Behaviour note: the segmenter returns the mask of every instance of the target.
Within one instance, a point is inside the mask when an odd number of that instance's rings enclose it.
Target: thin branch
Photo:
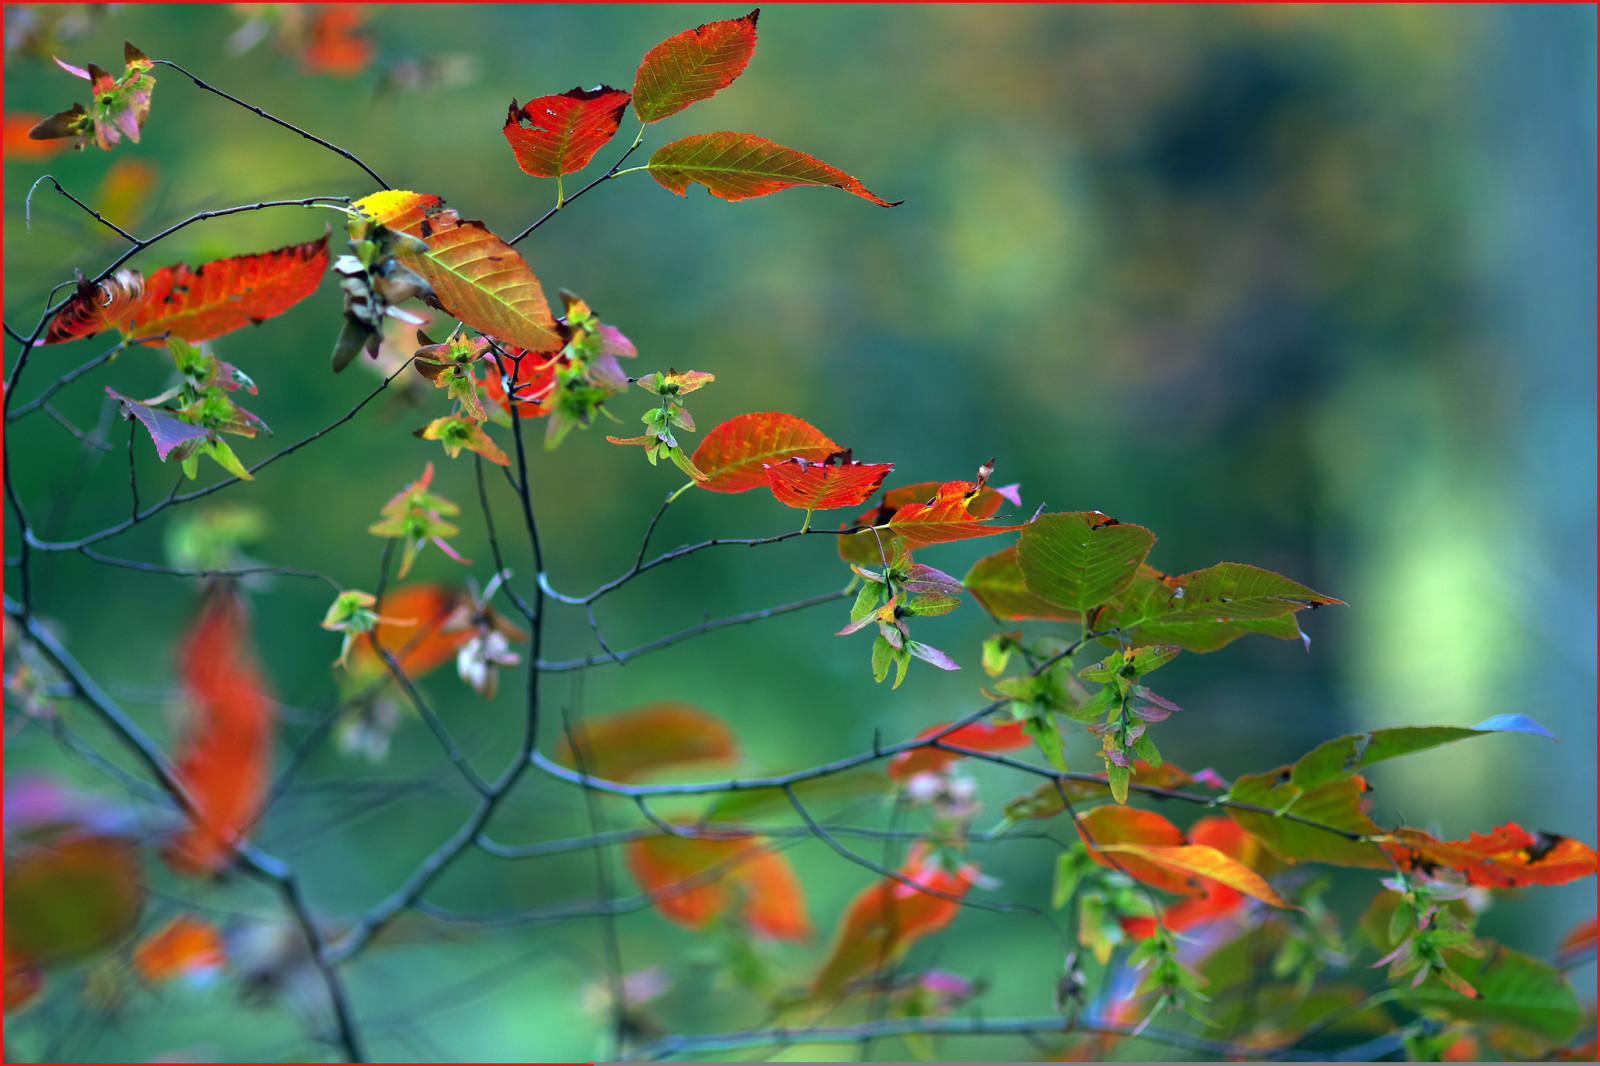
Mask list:
[[[31,228],[31,199],[34,191],[41,182],[50,181],[57,192],[76,205],[96,220],[136,246],[139,243],[138,239],[107,219],[101,214],[66,191],[52,175],[43,175],[34,182],[25,198],[25,228]]]
[[[350,161],[364,171],[385,190],[393,189],[373,169],[348,150],[314,135],[255,106],[214,87],[174,62],[157,58],[153,63],[171,67],[186,76],[199,88],[224,98],[265,119],[297,133],[304,138],[312,141]]]
[[[80,554],[101,564],[148,573],[169,575],[189,578],[244,577],[255,575],[268,575],[284,577],[300,577],[324,581],[338,592],[345,591],[339,582],[330,576],[318,571],[288,567],[262,566],[228,569],[187,569],[108,556],[87,547],[79,548]]]

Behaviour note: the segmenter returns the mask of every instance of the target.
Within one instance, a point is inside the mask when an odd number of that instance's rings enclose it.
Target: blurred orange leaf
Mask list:
[[[625,849],[629,868],[665,918],[690,929],[703,930],[737,903],[743,921],[755,934],[770,939],[802,941],[812,934],[802,892],[788,860],[751,835],[726,839],[706,839],[665,835],[635,840]]]
[[[145,980],[155,983],[166,981],[176,977],[216,971],[224,965],[225,957],[222,935],[215,926],[188,915],[179,915],[134,948],[133,967]]]
[[[666,701],[587,719],[573,731],[577,737],[585,771],[592,776],[613,781],[629,781],[648,771],[690,763],[731,760],[737,757],[737,744],[723,721],[687,703]],[[556,744],[553,759],[570,768],[578,768],[569,737],[564,734]]]
[[[455,658],[458,649],[473,636],[469,629],[446,633],[440,629],[461,601],[456,590],[437,583],[413,583],[388,591],[377,607],[381,620],[371,632],[378,645],[395,657],[403,673],[415,681]],[[387,672],[385,664],[373,650],[368,639],[362,637],[352,645],[347,667],[352,677],[363,683]]]
[[[999,722],[984,721],[972,723],[945,735],[940,740],[955,746],[988,752],[1010,751],[1029,746],[1033,742],[1020,721],[1011,720]],[[931,746],[897,753],[888,763],[887,772],[890,779],[905,780],[918,773],[937,771],[964,756]],[[932,736],[948,727],[949,722],[930,727],[917,734],[917,740]]]
[[[39,140],[28,137],[28,132],[47,116],[31,112],[7,112],[4,119],[3,154],[8,161],[20,161],[33,162],[49,159],[71,147],[71,143],[63,139]]]

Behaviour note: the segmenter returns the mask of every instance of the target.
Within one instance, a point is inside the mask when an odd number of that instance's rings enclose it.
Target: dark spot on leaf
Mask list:
[[[419,231],[423,239],[432,237],[433,229],[428,219],[425,218],[419,221]]]
[[[1525,850],[1530,862],[1539,862],[1564,840],[1563,836],[1542,831],[1538,831],[1536,835],[1536,842]]]

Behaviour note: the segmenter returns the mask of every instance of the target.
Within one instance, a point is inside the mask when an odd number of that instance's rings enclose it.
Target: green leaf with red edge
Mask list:
[[[71,835],[7,854],[4,871],[5,951],[8,963],[23,961],[23,973],[33,966],[82,958],[113,946],[135,926],[144,904],[144,884],[134,840],[107,834]]]
[[[1578,1033],[1584,1022],[1584,1011],[1566,976],[1549,964],[1484,938],[1478,942],[1488,949],[1481,960],[1452,953],[1445,958],[1452,970],[1467,981],[1479,994],[1477,999],[1468,998],[1451,989],[1434,974],[1416,988],[1397,989],[1399,1003],[1421,1013],[1468,1021],[1507,1025],[1557,1041],[1566,1041]]]
[[[980,496],[985,487],[975,483],[963,481],[951,481],[940,485],[933,500],[928,503],[910,503],[899,508],[887,524],[889,531],[901,538],[912,548],[1019,530],[1024,525],[989,526],[969,511],[968,505]]]
[[[1028,524],[1018,541],[1018,564],[1029,591],[1057,605],[1081,613],[1107,603],[1130,587],[1156,537],[1144,527],[1120,523],[1099,511],[1046,514]]]
[[[236,591],[221,585],[211,593],[180,649],[180,675],[192,715],[176,761],[175,776],[195,804],[191,822],[170,843],[163,855],[176,872],[208,876],[229,864],[238,844],[253,828],[269,783],[274,731],[274,704],[251,651],[244,603]]]
[[[736,905],[743,921],[758,937],[802,942],[812,935],[803,893],[788,860],[752,835],[740,835],[724,839],[709,839],[666,835],[632,841],[625,850],[628,867],[664,918],[694,930],[704,930]]]
[[[1078,814],[1079,829],[1088,836],[1090,858],[1103,867],[1121,870],[1137,880],[1156,888],[1182,895],[1193,895],[1199,890],[1186,873],[1177,872],[1140,855],[1114,853],[1109,856],[1102,850],[1105,845],[1141,845],[1159,847],[1178,847],[1185,843],[1182,831],[1161,815],[1151,811],[1118,805],[1108,805],[1089,809]]]
[[[622,115],[631,99],[628,92],[601,85],[591,90],[575,88],[564,93],[536,98],[519,107],[515,99],[511,102],[503,131],[519,166],[525,173],[537,177],[556,177],[583,169],[618,130]]]
[[[852,980],[874,974],[899,961],[913,943],[950,925],[960,911],[960,899],[976,879],[976,869],[965,866],[954,872],[948,870],[919,844],[914,847],[899,872],[913,884],[886,877],[873,883],[853,900],[839,925],[830,954],[812,982],[811,997],[821,1000],[837,999]],[[945,895],[937,897],[914,886],[931,889]]]
[[[119,327],[140,310],[147,298],[145,281],[139,271],[123,267],[103,282],[92,282],[79,274],[75,291],[51,321],[41,344],[61,343]]]
[[[1596,852],[1576,839],[1543,832],[1531,833],[1512,822],[1484,834],[1474,832],[1464,841],[1442,841],[1425,831],[1402,827],[1383,836],[1382,846],[1402,871],[1420,870],[1429,874],[1441,868],[1463,873],[1469,884],[1497,888],[1561,884],[1597,873]]]
[[[159,269],[145,280],[146,297],[134,315],[121,328],[129,337],[147,337],[164,333],[197,343],[267,319],[286,311],[315,292],[328,268],[327,232],[322,238],[266,252],[214,260],[192,270],[184,263]],[[161,338],[144,341],[148,345],[163,345]]]
[[[807,154],[749,133],[723,131],[689,136],[659,147],[644,167],[665,189],[684,196],[690,183],[697,182],[705,186],[713,196],[732,201],[756,197],[797,186],[835,187],[887,208],[898,204],[881,199],[850,175]]]
[[[840,450],[839,446],[814,426],[794,416],[778,412],[758,412],[739,415],[720,424],[708,432],[692,455],[692,463],[710,478],[699,486],[716,492],[735,493],[769,485],[764,466],[797,456],[811,462],[821,462]]]
[[[585,772],[598,778],[624,782],[665,767],[710,761],[725,762],[738,757],[735,739],[723,721],[696,707],[682,702],[664,701],[587,719],[574,730]],[[579,768],[569,736],[563,733],[552,754],[556,762],[573,769]]]
[[[1291,908],[1258,873],[1214,847],[1194,844],[1173,845],[1123,844],[1100,844],[1099,851],[1109,853],[1125,863],[1131,858],[1140,860],[1182,878],[1203,878],[1280,908]]]
[[[478,221],[464,220],[437,196],[394,190],[372,194],[356,202],[355,207],[386,226],[426,241],[429,252],[407,257],[404,262],[429,282],[442,309],[472,328],[532,352],[554,352],[564,347],[539,281],[521,255]]]
[[[756,9],[739,19],[713,21],[675,35],[648,50],[637,71],[633,91],[633,104],[636,115],[644,124],[654,123],[714,94],[734,81],[745,69],[756,45],[756,23],[760,12]]]
[[[1076,621],[1082,619],[1079,613],[1053,604],[1028,590],[1018,563],[1016,544],[978,560],[967,573],[963,582],[966,589],[989,613],[1003,620],[1031,620]]]
[[[1020,720],[984,721],[971,723],[941,737],[941,742],[958,747],[993,753],[1028,747],[1032,742]],[[964,755],[931,746],[900,752],[890,759],[887,769],[888,776],[895,780],[905,780],[918,773],[939,771]],[[933,736],[948,728],[948,722],[924,730],[917,735],[917,740]]]
[[[764,464],[767,482],[776,498],[788,506],[808,510],[824,510],[858,505],[875,493],[894,465],[861,463],[848,459],[848,451],[829,457],[841,459],[836,463],[831,461],[813,462],[796,457],[773,464]]]

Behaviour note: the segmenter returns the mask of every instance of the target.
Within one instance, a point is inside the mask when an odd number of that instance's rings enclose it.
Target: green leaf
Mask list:
[[[1027,718],[1023,723],[1023,728],[1035,741],[1049,763],[1060,771],[1065,772],[1069,769],[1065,756],[1064,744],[1052,716],[1044,715]]]
[[[1016,557],[1028,591],[1054,604],[1081,614],[1107,603],[1130,586],[1156,537],[1143,527],[1119,523],[1100,512],[1075,512],[1045,515],[1030,523],[1020,534]]]
[[[1354,776],[1338,778],[1305,791],[1289,782],[1287,766],[1276,771],[1239,777],[1226,797],[1231,800],[1283,811],[1319,824],[1315,825],[1270,814],[1229,808],[1228,812],[1237,824],[1261,838],[1276,854],[1288,861],[1311,860],[1350,866],[1389,869],[1393,866],[1379,847],[1318,826],[1364,835],[1383,832],[1360,808],[1364,787]]]
[[[1519,1028],[1560,1042],[1576,1035],[1583,1023],[1583,1010],[1566,977],[1548,963],[1487,940],[1481,942],[1490,949],[1483,960],[1449,954],[1450,968],[1472,985],[1480,995],[1473,1000],[1448,987],[1435,974],[1417,988],[1399,990],[1399,1002],[1416,1011],[1469,1021],[1499,1023]]]

